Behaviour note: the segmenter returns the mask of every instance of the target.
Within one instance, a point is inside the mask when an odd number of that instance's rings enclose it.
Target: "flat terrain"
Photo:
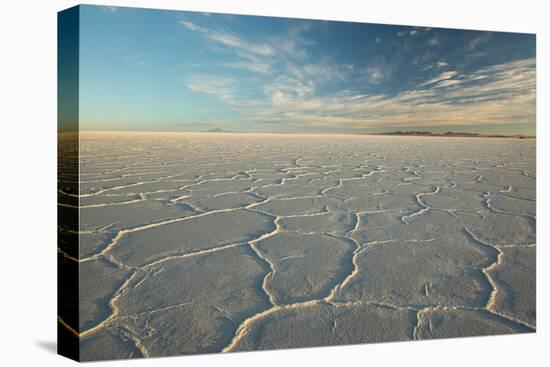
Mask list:
[[[528,332],[536,329],[535,295],[535,140],[511,139],[377,136],[275,135],[211,133],[182,134],[140,133],[85,133],[81,135],[80,194],[60,193],[60,209],[74,207],[76,197],[80,203],[80,315],[81,353],[84,360],[362,343]]]

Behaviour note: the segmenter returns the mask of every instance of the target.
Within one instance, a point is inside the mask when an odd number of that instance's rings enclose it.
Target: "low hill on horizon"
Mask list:
[[[445,137],[480,137],[503,138],[517,138],[522,139],[535,138],[535,136],[516,134],[512,135],[496,134],[485,134],[462,132],[454,132],[450,131],[443,133],[438,133],[427,131],[403,131],[399,130],[395,131],[378,133],[371,134],[374,135],[380,135],[403,136],[422,136]]]

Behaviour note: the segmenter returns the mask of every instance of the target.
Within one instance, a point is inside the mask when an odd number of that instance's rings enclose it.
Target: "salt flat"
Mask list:
[[[195,133],[81,133],[80,193],[60,192],[60,209],[74,207],[76,197],[80,203],[80,314],[81,356],[84,360],[281,348],[527,332],[536,329],[535,290],[535,179],[535,140],[517,139]]]

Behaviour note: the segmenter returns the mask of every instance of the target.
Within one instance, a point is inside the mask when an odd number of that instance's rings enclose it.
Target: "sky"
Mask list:
[[[363,133],[401,130],[446,131],[535,135],[536,59],[535,34],[526,34],[312,20],[98,6],[80,6],[80,94],[79,117],[81,130],[204,131],[215,129],[238,132]]]

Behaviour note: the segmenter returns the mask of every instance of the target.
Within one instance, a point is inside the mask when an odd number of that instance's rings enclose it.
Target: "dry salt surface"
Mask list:
[[[83,360],[108,359],[394,341],[530,332],[536,329],[535,297],[535,141],[518,139],[239,134],[81,133],[80,193],[60,193],[60,210],[80,205],[79,251],[80,261],[80,316],[81,356]]]

